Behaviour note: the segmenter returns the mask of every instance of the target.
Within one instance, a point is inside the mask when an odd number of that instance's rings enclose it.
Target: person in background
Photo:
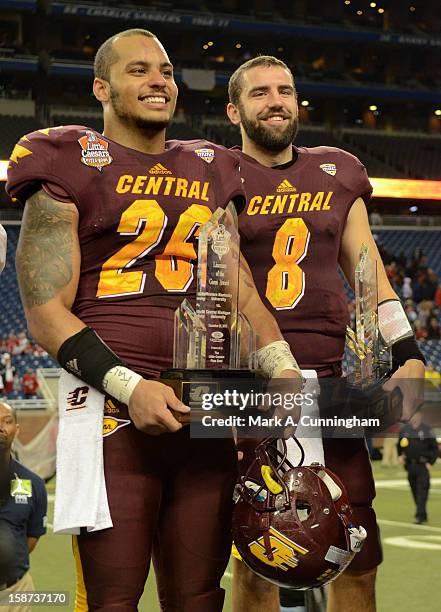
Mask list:
[[[441,284],[438,284],[438,286],[435,295],[435,304],[437,307],[441,307]]]
[[[387,429],[385,437],[383,438],[382,459],[381,463],[382,467],[394,467],[398,465],[398,454],[397,449],[398,435],[400,430],[400,426],[397,422]]]
[[[47,507],[47,494],[44,482],[41,478],[11,457],[11,447],[19,429],[15,412],[11,406],[0,400],[0,553],[6,553],[8,563],[2,555],[0,579],[0,593],[5,590],[9,593],[31,592],[35,590],[33,581],[29,572],[30,564],[29,555],[34,549],[40,537],[46,533]],[[2,606],[1,610],[17,612],[30,610],[30,606],[16,604],[12,607]],[[14,554],[11,553],[12,542]]]
[[[441,333],[440,326],[438,320],[434,315],[430,319],[428,324],[427,337],[428,340],[439,340],[441,337]]]
[[[36,395],[38,390],[39,386],[38,380],[36,374],[32,369],[33,368],[28,368],[27,370],[21,379],[21,388],[23,393],[26,397],[30,397]]]
[[[408,300],[406,299],[411,299],[413,295],[413,291],[411,285],[411,278],[407,276],[403,278],[403,283],[401,291],[402,297],[403,299]]]
[[[9,394],[14,390],[14,382],[15,366],[12,365],[12,361],[10,353],[4,353],[1,360],[0,367],[0,375],[2,376],[4,388],[4,393]]]
[[[413,324],[416,339],[420,341],[427,339],[428,334],[427,330],[419,319],[416,319]]]
[[[430,485],[430,471],[432,466],[436,461],[438,457],[438,447],[435,435],[431,428],[423,422],[423,416],[420,410],[411,417],[410,422],[404,425],[401,430],[399,437],[398,450],[400,463],[404,465],[408,475],[408,479],[416,506],[415,523],[420,524],[424,523],[428,520],[426,507]]]

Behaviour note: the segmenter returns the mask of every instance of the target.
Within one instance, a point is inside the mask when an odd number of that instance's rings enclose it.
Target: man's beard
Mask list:
[[[110,89],[110,101],[115,114],[115,115],[129,126],[132,126],[144,131],[151,132],[159,132],[168,127],[172,118],[157,120],[153,119],[149,119],[127,112],[122,104],[119,92],[111,86]]]
[[[294,116],[283,131],[275,130],[266,127],[257,121],[254,122],[248,118],[243,108],[239,107],[241,123],[246,134],[254,143],[262,149],[274,152],[278,152],[282,151],[291,145],[295,138],[298,130],[298,119]]]

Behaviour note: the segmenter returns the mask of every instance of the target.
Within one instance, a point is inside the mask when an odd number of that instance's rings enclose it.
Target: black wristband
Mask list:
[[[414,336],[399,340],[393,344],[391,350],[394,370],[403,365],[408,359],[416,359],[422,361],[426,366],[426,361],[424,356],[419,348]]]
[[[99,391],[103,392],[102,382],[106,373],[113,367],[119,365],[126,365],[99,337],[92,328],[86,327],[76,334],[68,338],[61,346],[57,355],[57,360],[64,369],[94,387]]]

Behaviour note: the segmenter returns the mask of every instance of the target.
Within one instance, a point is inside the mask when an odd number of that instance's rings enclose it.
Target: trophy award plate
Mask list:
[[[220,393],[234,383],[235,388],[242,383],[247,386],[253,378],[260,378],[256,371],[255,357],[257,338],[246,317],[239,312],[240,239],[236,223],[236,216],[231,210],[218,208],[207,223],[202,227],[199,235],[196,302],[194,306],[186,298],[175,312],[174,335],[173,368],[161,373],[161,382],[171,386],[179,398],[191,408],[191,413],[184,415],[174,412],[174,416],[183,423],[198,421],[206,413],[202,405],[203,395]],[[209,410],[212,417],[217,412],[225,414],[224,407]]]

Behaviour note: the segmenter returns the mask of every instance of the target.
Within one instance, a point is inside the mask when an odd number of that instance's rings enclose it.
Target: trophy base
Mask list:
[[[191,408],[191,412],[184,414],[172,410],[173,415],[180,423],[187,424],[194,422],[200,422],[205,415],[222,418],[234,411],[235,407],[220,406],[216,408],[204,408],[204,397],[236,390],[242,387],[248,389],[251,382],[255,391],[261,391],[266,381],[265,377],[258,371],[254,371],[234,369],[190,369],[172,368],[161,372],[160,378],[161,382],[172,388],[179,399],[185,404]]]
[[[364,433],[378,434],[400,421],[403,407],[403,396],[401,390],[397,387],[390,391],[385,391],[383,385],[390,379],[390,371],[378,372],[379,378],[361,380],[355,375],[350,375],[335,382],[331,381],[328,387],[328,397],[332,398],[328,404],[328,409],[337,416],[345,418],[354,417],[361,419],[377,419],[379,423],[371,432],[368,426]]]

